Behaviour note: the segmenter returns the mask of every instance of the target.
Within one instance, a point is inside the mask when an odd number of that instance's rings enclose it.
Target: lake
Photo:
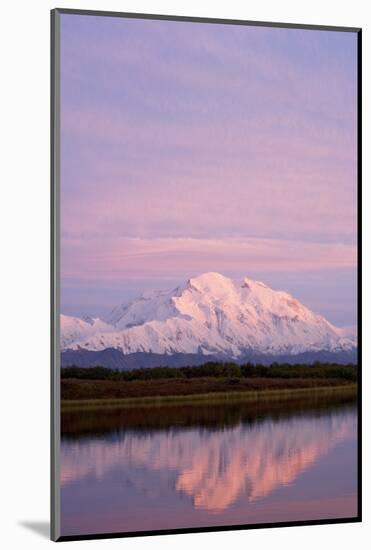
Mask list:
[[[357,515],[357,408],[354,399],[339,396],[292,400],[276,403],[227,403],[204,405],[120,408],[70,411],[62,413],[61,472],[61,535],[173,529],[353,517]]]

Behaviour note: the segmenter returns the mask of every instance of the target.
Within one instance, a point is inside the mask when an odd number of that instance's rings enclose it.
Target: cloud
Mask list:
[[[325,288],[329,271],[352,268],[356,265],[357,172],[356,151],[356,36],[348,33],[181,23],[62,15],[61,39],[61,207],[62,281],[81,280],[81,287],[93,280],[97,282],[96,301],[101,302],[99,284],[146,279],[149,285],[166,278],[176,280],[208,269],[233,274],[302,273],[309,270],[323,273]],[[344,297],[338,285],[339,304]]]
[[[352,245],[328,243],[324,244],[270,239],[198,239],[188,238],[170,239],[133,239],[119,238],[115,240],[97,238],[86,241],[75,239],[65,241],[62,250],[62,278],[67,279],[113,281],[129,279],[155,279],[182,278],[206,271],[218,271],[225,273],[241,272],[247,276],[255,272],[294,272],[343,268],[354,268],[356,264],[356,247]]]

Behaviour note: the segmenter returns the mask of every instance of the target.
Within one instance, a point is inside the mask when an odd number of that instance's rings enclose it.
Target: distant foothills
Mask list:
[[[113,369],[128,370],[139,368],[196,366],[212,361],[231,361],[240,365],[248,363],[267,365],[274,363],[297,364],[319,362],[351,364],[357,363],[357,336],[354,328],[337,328],[323,317],[314,313],[286,292],[273,290],[263,283],[246,278],[240,279],[230,279],[218,273],[206,273],[189,280],[171,291],[148,291],[128,305],[115,308],[107,319],[80,318],[61,315],[61,366],[89,367],[101,366]]]

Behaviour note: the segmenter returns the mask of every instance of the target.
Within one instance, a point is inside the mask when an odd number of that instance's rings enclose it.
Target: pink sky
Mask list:
[[[149,287],[163,287],[204,271],[220,271],[226,275],[254,277],[255,273],[273,286],[291,282],[295,277],[295,294],[310,306],[324,305],[322,313],[341,324],[354,324],[356,311],[356,35],[351,33],[198,24],[62,15],[61,127],[62,131],[61,185],[62,311],[76,314],[105,312],[112,298],[112,307]],[[330,283],[336,287],[329,301],[327,290]],[[310,285],[316,271],[316,285]]]

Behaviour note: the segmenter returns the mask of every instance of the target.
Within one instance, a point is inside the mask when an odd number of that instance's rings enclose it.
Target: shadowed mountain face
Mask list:
[[[127,306],[116,307],[107,321],[96,319],[81,319],[61,315],[61,334],[62,366],[74,364],[81,366],[101,365],[120,368],[143,366],[198,364],[214,359],[268,363],[278,360],[288,362],[310,362],[316,360],[329,360],[339,362],[354,362],[356,358],[356,337],[354,333],[334,326],[321,316],[314,313],[285,292],[272,290],[263,283],[246,278],[236,280],[225,277],[217,273],[205,273],[170,291],[157,291],[144,294]]]

